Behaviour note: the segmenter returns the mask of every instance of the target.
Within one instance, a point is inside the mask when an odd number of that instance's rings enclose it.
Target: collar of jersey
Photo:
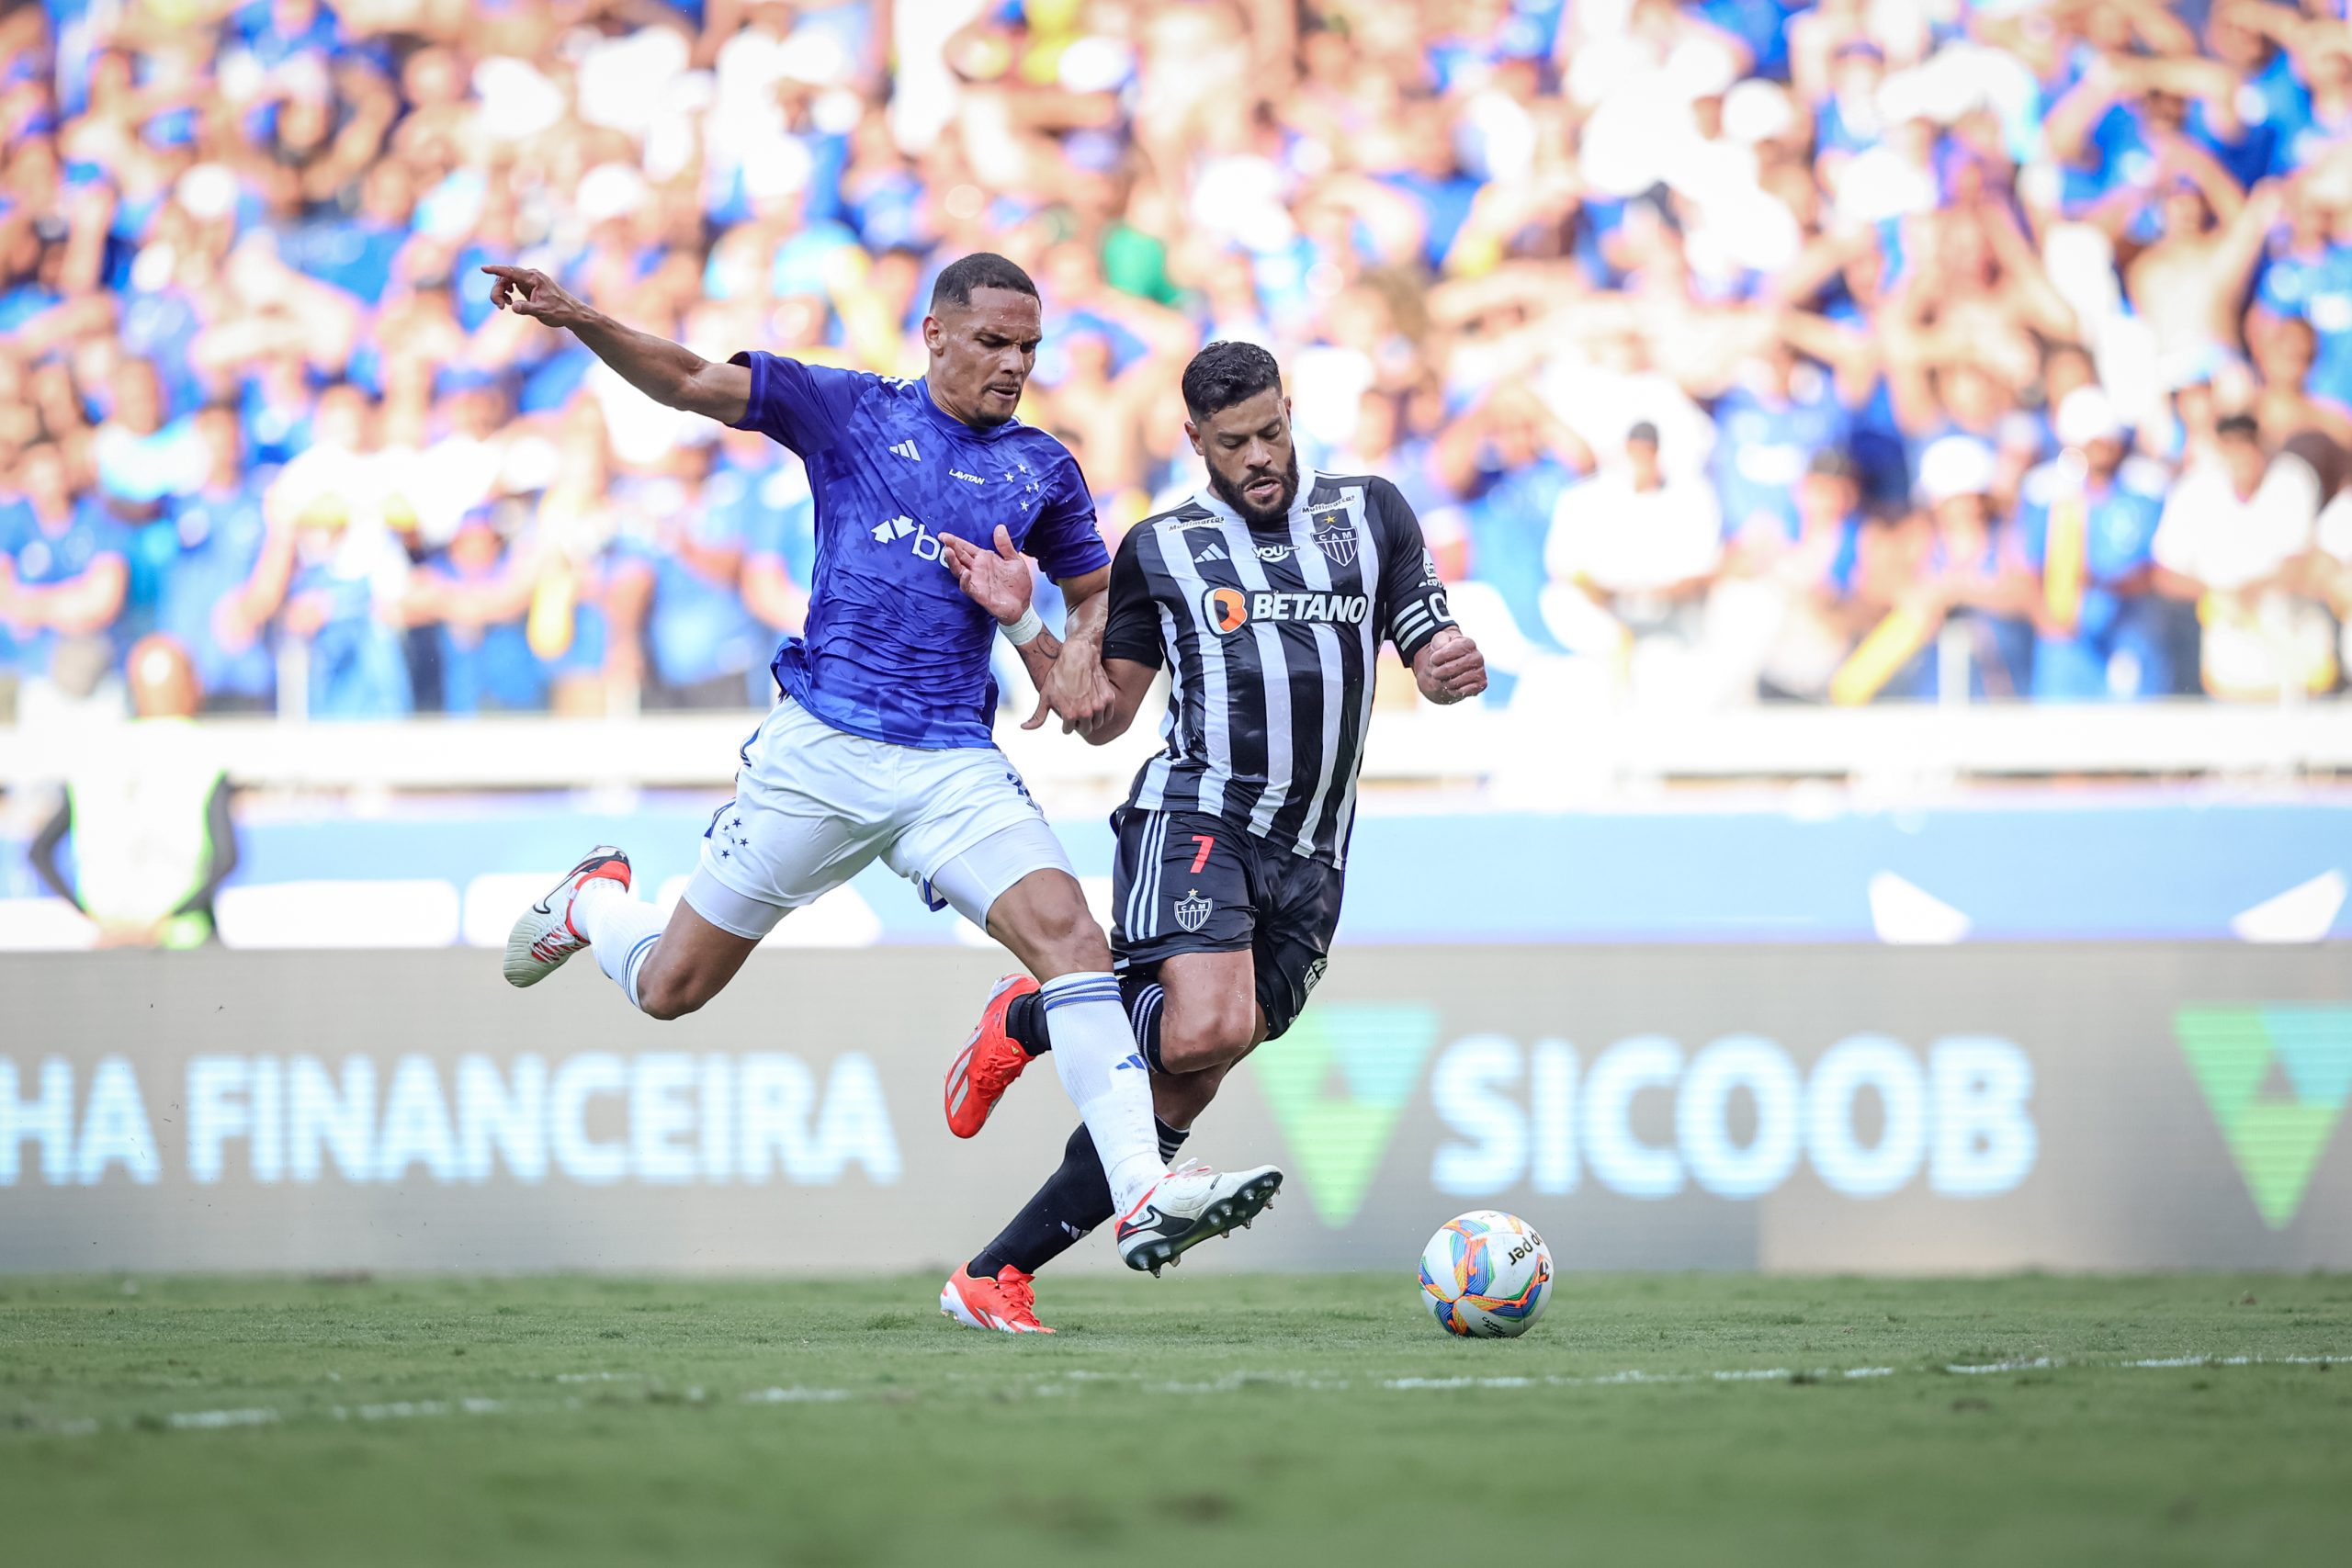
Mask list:
[[[1307,514],[1311,509],[1309,502],[1318,473],[1312,468],[1303,468],[1298,489],[1283,522],[1282,531],[1286,531]],[[1211,487],[1204,483],[1193,493],[1193,502],[1223,521],[1243,523],[1245,527],[1250,526],[1238,512],[1218,497]]]
[[[1021,424],[1017,417],[993,427],[978,427],[968,424],[948,412],[935,401],[926,378],[916,380],[923,410],[936,424],[944,430],[969,439],[984,442],[995,440]]]

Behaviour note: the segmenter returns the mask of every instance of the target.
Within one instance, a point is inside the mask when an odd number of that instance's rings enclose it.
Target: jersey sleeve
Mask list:
[[[1037,561],[1047,577],[1059,583],[1084,577],[1109,564],[1111,558],[1101,536],[1091,493],[1074,457],[1064,451],[1049,483],[1050,496],[1023,540],[1023,550]]]
[[[1159,614],[1141,557],[1141,546],[1148,528],[1140,525],[1128,531],[1112,564],[1109,589],[1110,602],[1102,648],[1102,658],[1125,660],[1155,669],[1162,665],[1164,654]]]
[[[748,367],[752,383],[744,418],[733,427],[760,431],[805,457],[830,446],[843,427],[859,397],[875,378],[866,373],[820,367],[758,350],[734,355],[729,362]]]
[[[1385,631],[1396,649],[1400,660],[1408,665],[1439,630],[1456,624],[1451,615],[1447,593],[1412,509],[1394,485],[1384,479],[1375,479],[1368,491],[1369,519],[1379,538],[1381,552],[1380,609]]]

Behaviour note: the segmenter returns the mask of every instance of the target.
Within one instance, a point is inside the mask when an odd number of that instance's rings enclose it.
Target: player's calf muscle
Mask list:
[[[1227,1065],[1200,1071],[1172,1075],[1155,1075],[1152,1082],[1155,1115],[1173,1128],[1189,1129],[1215,1098],[1232,1065]]]

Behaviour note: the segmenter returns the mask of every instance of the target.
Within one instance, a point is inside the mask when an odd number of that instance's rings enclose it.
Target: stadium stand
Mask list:
[[[2334,6],[1605,0],[1372,3],[899,0],[896,5],[401,0],[45,0],[0,17],[0,700],[26,720],[115,697],[122,651],[159,629],[190,649],[212,712],[370,719],[541,711],[580,716],[763,703],[769,649],[797,622],[811,550],[807,488],[788,453],[654,408],[566,339],[491,310],[482,261],[537,265],[622,318],[718,354],[755,346],[893,372],[920,367],[913,333],[934,269],[965,250],[1003,250],[1040,278],[1050,328],[1026,414],[1079,451],[1112,532],[1193,483],[1173,378],[1201,341],[1251,337],[1283,356],[1311,457],[1393,474],[1423,515],[1466,621],[1503,673],[1486,703],[1521,721],[1601,711],[1711,715],[1762,704],[2324,696],[2341,685],[2352,578],[2351,30]]]

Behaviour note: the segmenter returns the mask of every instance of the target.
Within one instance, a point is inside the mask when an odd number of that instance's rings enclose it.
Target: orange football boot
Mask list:
[[[981,1130],[1001,1097],[1029,1064],[1032,1056],[1006,1031],[1006,1016],[1014,998],[1040,990],[1038,983],[1027,975],[1013,975],[1001,979],[989,997],[981,1020],[946,1075],[944,1101],[947,1122],[956,1137],[970,1139]]]
[[[992,1280],[972,1275],[968,1263],[959,1267],[944,1284],[939,1300],[944,1314],[968,1326],[1009,1333],[1055,1333],[1034,1315],[1033,1277],[1007,1265]]]

